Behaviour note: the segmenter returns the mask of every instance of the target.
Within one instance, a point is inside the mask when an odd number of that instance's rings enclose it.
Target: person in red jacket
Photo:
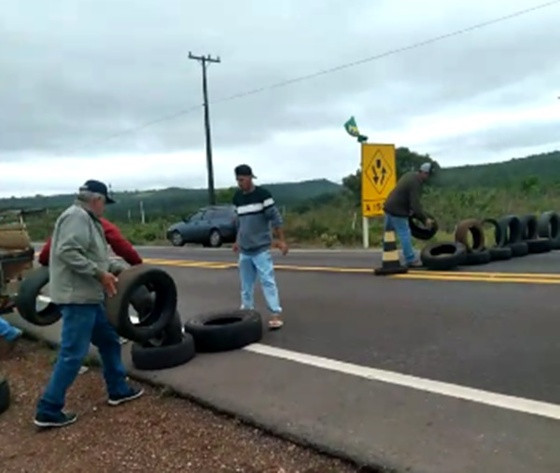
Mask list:
[[[132,266],[142,264],[143,260],[131,244],[122,234],[119,228],[105,218],[100,218],[101,223],[104,230],[106,239],[115,254],[123,259]],[[49,262],[50,249],[51,245],[51,238],[50,236],[39,255],[38,260],[41,265],[48,266]]]

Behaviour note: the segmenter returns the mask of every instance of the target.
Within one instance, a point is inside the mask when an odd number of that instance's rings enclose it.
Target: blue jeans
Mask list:
[[[4,318],[0,317],[0,338],[10,341],[12,341],[19,337],[21,331],[17,328],[13,326],[8,322]]]
[[[406,263],[411,263],[416,259],[414,250],[412,244],[412,238],[408,220],[408,217],[400,217],[385,213],[385,220],[384,225],[385,231],[394,230],[401,244]]]
[[[274,271],[273,260],[270,250],[267,249],[254,255],[251,255],[241,252],[239,256],[239,269],[241,281],[241,294],[242,308],[250,310],[254,309],[254,288],[257,276],[259,277],[265,300],[269,311],[274,314],[278,314],[282,312],[279,300],[279,296]]]
[[[109,397],[114,397],[127,393],[129,389],[126,380],[126,372],[121,360],[121,347],[117,333],[109,322],[106,316],[104,305],[100,304],[60,304],[63,322],[61,344],[56,364],[46,389],[37,406],[37,414],[56,415],[63,410],[67,390],[72,385],[89,350],[90,342],[97,347],[102,360],[104,377]]]

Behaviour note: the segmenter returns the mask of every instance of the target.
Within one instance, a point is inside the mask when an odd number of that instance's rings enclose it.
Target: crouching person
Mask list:
[[[113,406],[138,398],[143,394],[143,390],[129,386],[126,381],[126,373],[121,358],[121,347],[117,333],[107,319],[105,309],[105,297],[115,296],[117,279],[112,273],[122,269],[109,259],[106,239],[99,218],[105,210],[105,205],[115,203],[109,196],[105,184],[90,179],[81,187],[76,202],[62,213],[56,222],[52,237],[52,245],[49,257],[49,275],[50,295],[53,302],[59,305],[62,315],[61,345],[52,375],[38,403],[34,424],[40,427],[61,427],[75,422],[78,416],[74,413],[63,411],[67,391],[76,378],[91,343],[97,347],[102,361],[104,378],[108,395],[108,403]]]

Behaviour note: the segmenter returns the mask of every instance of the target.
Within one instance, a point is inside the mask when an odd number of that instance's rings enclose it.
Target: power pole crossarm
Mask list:
[[[208,100],[207,79],[207,63],[220,63],[221,61],[219,57],[213,59],[210,55],[204,56],[196,56],[189,52],[189,59],[200,61],[202,65],[202,83],[203,89],[204,111],[205,126],[206,148],[207,161],[208,183],[209,201],[210,205],[215,205],[216,201],[215,197],[214,182],[211,139],[210,124]]]

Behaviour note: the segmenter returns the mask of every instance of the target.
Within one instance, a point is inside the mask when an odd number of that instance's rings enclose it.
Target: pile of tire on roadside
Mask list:
[[[480,265],[489,263],[493,261],[502,261],[531,254],[544,253],[560,249],[560,215],[554,211],[547,211],[540,214],[506,215],[496,219],[492,218],[468,218],[457,223],[454,230],[454,241],[435,242],[427,244],[421,251],[420,257],[423,264],[426,268],[434,270],[450,270],[459,266]],[[491,241],[487,241],[486,230],[489,226],[492,236]]]
[[[118,274],[117,294],[105,301],[107,317],[119,336],[132,342],[131,359],[134,366],[141,370],[155,370],[171,368],[187,363],[195,357],[197,352],[218,352],[238,349],[261,340],[264,334],[262,317],[259,312],[252,310],[230,310],[199,314],[189,318],[183,323],[177,309],[178,301],[177,287],[172,277],[161,268],[141,264],[127,268]],[[16,308],[23,319],[32,324],[44,327],[59,322],[61,315],[59,308],[44,295],[49,281],[48,267],[39,267],[29,273],[21,283],[16,300]]]

